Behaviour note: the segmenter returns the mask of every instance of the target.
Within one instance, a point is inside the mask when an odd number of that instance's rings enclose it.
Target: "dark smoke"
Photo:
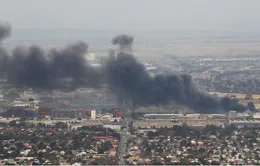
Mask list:
[[[167,104],[171,101],[175,101],[181,104],[183,104],[189,107],[202,112],[209,112],[221,110],[221,105],[219,101],[215,98],[205,93],[199,92],[194,86],[189,75],[159,75],[152,78],[149,74],[141,64],[137,62],[135,58],[131,55],[126,53],[121,52],[115,59],[110,60],[106,66],[107,78],[107,82],[112,91],[117,94],[119,100],[131,100],[135,107],[153,105],[163,105]]]
[[[0,75],[2,78],[3,74],[3,73],[7,66],[8,55],[6,50],[2,47],[1,46],[1,42],[6,38],[10,36],[11,32],[11,26],[8,24],[0,23]]]
[[[132,48],[133,38],[132,36],[128,36],[123,34],[124,35],[119,35],[112,39],[112,44],[120,46],[119,47],[119,51],[122,52],[132,52]]]
[[[179,75],[158,75],[154,77],[150,76],[142,64],[138,62],[132,54],[132,46],[133,38],[125,35],[121,35],[115,37],[112,41],[113,44],[119,46],[119,52],[116,56],[115,52],[111,51],[108,59],[102,68],[102,70],[98,70],[87,63],[84,57],[88,48],[85,43],[79,42],[68,46],[62,50],[54,49],[46,53],[40,47],[34,46],[27,48],[16,48],[10,57],[4,50],[0,52],[1,56],[1,74],[7,78],[8,82],[18,87],[23,86],[32,88],[49,89],[72,89],[80,87],[90,87],[98,88],[103,83],[107,84],[110,89],[117,97],[120,103],[127,100],[131,102],[134,107],[154,105],[165,105],[172,101],[185,105],[199,112],[208,113],[226,111],[231,109],[240,110],[245,109],[235,101],[228,98],[220,99],[216,98],[198,90],[194,85],[190,76],[185,74]],[[10,34],[10,29],[1,27],[0,30],[0,40],[6,37]]]
[[[132,54],[128,53],[124,49],[132,45],[133,37],[126,37],[125,34],[117,37],[111,42],[119,46],[120,51],[117,56],[111,56],[109,60],[105,69],[107,78],[107,82],[113,92],[117,94],[119,101],[124,102],[121,100],[130,100],[134,107],[142,106],[155,105],[163,105],[167,104],[171,101],[174,101],[178,103],[183,104],[193,109],[203,113],[218,112],[224,111],[232,109],[240,111],[246,110],[244,106],[237,103],[238,102],[228,98],[218,99],[206,93],[199,91],[193,84],[191,76],[185,74],[179,75],[158,75],[154,77],[150,76],[142,64],[139,63]],[[115,42],[114,43],[115,39],[122,42]],[[124,41],[127,39],[132,39],[125,42]]]
[[[88,46],[84,42],[79,42],[68,46],[65,49],[61,50],[54,49],[47,53],[44,52],[40,47],[36,46],[32,46],[29,48],[17,47],[13,52],[11,56],[8,55],[4,49],[0,49],[1,59],[1,75],[6,77],[9,83],[13,84],[17,87],[25,87],[45,89],[72,89],[80,87],[100,87],[100,72],[89,65],[88,64],[83,56],[87,53]],[[7,37],[10,32],[9,27],[0,27],[0,37]]]
[[[5,38],[9,37],[11,33],[11,28],[9,24],[6,24],[0,23],[0,42]]]

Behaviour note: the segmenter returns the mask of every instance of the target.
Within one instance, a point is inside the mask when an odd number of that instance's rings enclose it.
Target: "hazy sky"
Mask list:
[[[221,29],[226,30],[230,29],[249,30],[256,30],[260,29],[260,0],[0,0],[0,20],[12,23],[13,28],[73,28],[106,29]]]

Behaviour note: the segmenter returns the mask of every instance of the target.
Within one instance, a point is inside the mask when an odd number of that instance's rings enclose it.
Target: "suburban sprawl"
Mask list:
[[[80,42],[69,45],[64,48],[42,48],[38,46],[16,48],[12,51],[8,51],[12,40],[3,40],[10,36],[10,27],[0,25],[0,129],[0,165],[152,165],[260,165],[260,67],[260,57],[257,49],[250,50],[236,49],[235,45],[243,44],[242,39],[231,36],[190,38],[158,39],[157,43],[139,40],[134,43],[134,37],[122,34],[114,37],[110,44],[97,43],[91,48],[84,42]],[[192,50],[194,42],[209,49],[200,56],[202,50]],[[190,49],[185,47],[186,52],[182,52],[178,44],[186,44],[190,41]],[[247,37],[243,40],[250,42],[258,42],[258,37]],[[225,45],[219,43],[228,43],[233,46],[230,50]],[[226,51],[216,54],[222,45]],[[142,53],[148,53],[148,56],[134,56]],[[158,54],[155,58],[150,57],[151,53]]]

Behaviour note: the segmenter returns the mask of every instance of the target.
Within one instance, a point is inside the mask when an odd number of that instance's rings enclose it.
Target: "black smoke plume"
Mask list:
[[[88,47],[86,43],[80,42],[67,46],[65,49],[60,50],[54,49],[46,53],[40,47],[36,46],[32,46],[29,48],[18,47],[14,49],[11,55],[8,55],[5,50],[0,48],[1,59],[1,75],[6,77],[9,83],[13,84],[17,87],[25,87],[45,89],[73,89],[79,87],[100,87],[100,72],[89,65],[86,61],[84,57],[87,52]],[[0,26],[0,40],[6,37],[10,34],[10,27],[4,26]]]
[[[237,103],[238,102],[228,98],[218,99],[204,92],[199,91],[195,86],[192,81],[191,76],[185,74],[179,75],[158,75],[154,77],[150,76],[142,64],[139,63],[132,54],[128,53],[127,52],[133,41],[133,37],[129,37],[122,35],[117,37],[111,42],[114,44],[119,46],[119,52],[117,56],[111,56],[107,64],[106,69],[107,82],[113,92],[117,94],[119,100],[130,100],[134,107],[142,106],[155,105],[163,105],[167,104],[171,101],[174,101],[178,103],[183,104],[191,108],[200,112],[208,113],[213,112],[220,112],[228,110],[233,109],[240,111],[245,110],[244,106]],[[120,42],[114,42],[117,41],[122,41]]]
[[[4,23],[0,23],[0,75],[2,78],[3,74],[3,73],[7,66],[8,57],[9,57],[6,50],[1,46],[1,42],[6,38],[10,36],[11,32],[11,26],[8,24]]]
[[[68,46],[64,49],[60,50],[54,49],[46,53],[40,47],[34,46],[27,48],[16,48],[9,56],[4,50],[1,52],[1,74],[7,78],[8,82],[18,87],[23,86],[32,88],[49,89],[72,89],[80,87],[90,87],[99,88],[101,83],[107,84],[111,91],[116,95],[120,102],[130,100],[134,107],[154,105],[164,105],[171,101],[183,104],[199,112],[208,113],[224,111],[232,109],[243,108],[237,102],[230,99],[219,99],[198,90],[194,85],[190,76],[185,74],[179,75],[158,75],[154,77],[150,76],[142,64],[138,62],[132,54],[132,46],[133,38],[125,35],[121,35],[115,37],[112,41],[113,44],[119,46],[119,52],[116,56],[113,51],[104,66],[102,66],[102,70],[98,70],[87,63],[84,57],[87,51],[88,47],[85,43],[79,42]],[[10,28],[0,28],[0,40],[10,35]]]
[[[18,48],[15,49],[11,57],[8,61],[7,76],[9,82],[17,86],[25,86],[33,88],[52,89],[62,89],[66,88],[73,89],[79,87],[99,87],[99,73],[95,69],[88,65],[84,57],[87,51],[87,44],[80,42],[67,46],[65,49],[61,50],[54,49],[46,54],[42,49],[36,46],[33,46],[28,49]]]
[[[0,42],[5,38],[9,37],[11,33],[11,26],[8,24],[0,23]]]
[[[132,52],[132,48],[133,38],[132,36],[128,36],[123,34],[124,35],[119,35],[113,38],[112,40],[112,44],[120,46],[119,47],[119,51],[122,52]]]

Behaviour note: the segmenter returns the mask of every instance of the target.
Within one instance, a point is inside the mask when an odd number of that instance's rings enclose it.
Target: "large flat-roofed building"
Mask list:
[[[225,120],[226,119],[226,115],[224,114],[212,114],[211,117],[213,120]]]
[[[234,118],[232,119],[237,118],[237,112],[235,111],[230,111],[229,114],[229,118]]]
[[[145,119],[173,119],[178,118],[183,116],[183,114],[146,114],[144,115]]]
[[[223,122],[227,120],[227,115],[223,114],[211,114],[211,116],[209,116],[209,119],[216,121],[219,121]]]
[[[81,116],[81,113],[78,111],[71,109],[56,109],[52,110],[52,118],[55,119],[67,119],[76,118]]]
[[[233,125],[237,127],[260,127],[260,120],[230,120],[229,123],[229,125]]]
[[[43,116],[51,116],[52,114],[52,110],[56,109],[57,107],[58,106],[54,103],[40,103],[39,112],[40,115]]]
[[[173,125],[173,124],[172,120],[168,119],[152,119],[148,120],[135,120],[133,123],[133,127],[138,128],[153,128],[168,127],[172,127]]]
[[[240,119],[246,119],[250,117],[251,116],[247,113],[237,113],[237,118]]]
[[[32,102],[26,101],[14,101],[10,103],[9,106],[10,107],[20,107],[25,108],[32,107]]]
[[[188,118],[197,118],[201,117],[201,114],[186,114],[185,117]]]
[[[253,119],[258,120],[260,120],[260,114],[258,113],[257,113],[253,115]]]
[[[123,125],[106,125],[102,126],[105,128],[109,128],[115,130],[116,131],[120,131],[122,126]]]

